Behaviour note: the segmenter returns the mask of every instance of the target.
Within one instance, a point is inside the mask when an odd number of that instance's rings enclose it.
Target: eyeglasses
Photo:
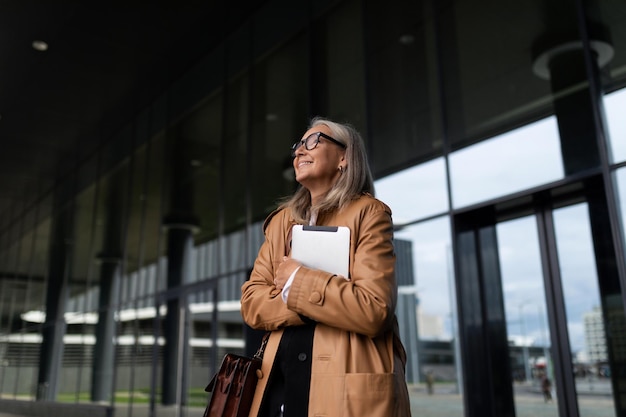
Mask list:
[[[295,156],[296,151],[300,148],[300,146],[304,145],[305,149],[309,151],[315,149],[320,141],[320,136],[328,140],[345,149],[348,147],[346,145],[331,137],[321,132],[316,132],[303,139],[297,142],[292,145],[292,156]]]

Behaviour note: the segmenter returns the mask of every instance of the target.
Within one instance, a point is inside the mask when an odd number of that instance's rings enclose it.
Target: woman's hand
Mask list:
[[[291,275],[301,264],[297,261],[291,258],[284,256],[282,261],[277,268],[274,280],[274,284],[278,290],[282,290],[285,284]]]

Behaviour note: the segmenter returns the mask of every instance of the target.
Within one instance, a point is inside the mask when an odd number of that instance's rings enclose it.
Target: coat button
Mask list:
[[[256,372],[256,376],[260,379],[264,378],[263,377],[263,371],[262,373],[261,369],[257,369]]]
[[[304,353],[299,353],[298,356],[298,360],[302,362],[303,362],[307,359],[307,355]]]
[[[310,301],[314,303],[319,303],[317,302],[321,301],[321,296],[319,292],[312,292],[310,296]]]

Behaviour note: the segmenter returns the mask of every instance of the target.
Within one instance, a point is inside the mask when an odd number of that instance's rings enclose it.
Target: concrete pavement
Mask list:
[[[414,417],[464,417],[462,396],[454,392],[454,385],[435,384],[435,391],[433,395],[427,395],[424,385],[414,385],[410,386],[411,409]],[[545,403],[540,392],[530,389],[524,389],[532,387],[516,387],[515,401],[516,417],[558,417],[557,394],[554,402]],[[611,395],[597,395],[579,395],[579,402],[580,414],[598,417],[615,417],[613,399]],[[132,417],[148,417],[148,406],[137,404],[133,408]],[[188,417],[202,417],[204,409],[196,408],[187,408],[184,414]],[[174,416],[178,414],[175,408],[159,409],[157,416],[162,417]],[[115,417],[128,417],[129,413],[128,407],[120,405],[116,410]],[[6,413],[0,411],[0,417],[30,417]]]

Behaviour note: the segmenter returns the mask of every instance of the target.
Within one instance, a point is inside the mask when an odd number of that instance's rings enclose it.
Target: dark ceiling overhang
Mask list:
[[[4,1],[0,7],[0,138],[2,145],[0,156],[0,230],[4,230],[70,171],[83,161],[194,65],[240,26],[266,2],[260,0],[241,3],[218,1],[136,2],[112,3],[73,1],[71,2],[26,1]],[[33,49],[33,41],[45,41],[49,47],[46,51]]]

